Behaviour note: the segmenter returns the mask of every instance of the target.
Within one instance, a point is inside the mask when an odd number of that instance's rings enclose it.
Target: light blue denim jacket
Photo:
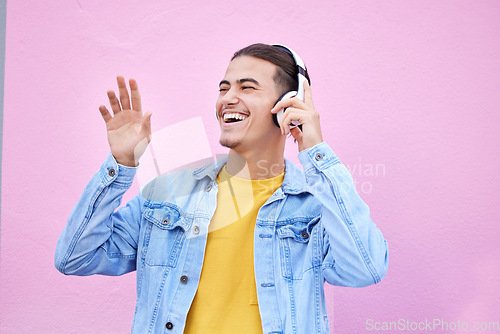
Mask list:
[[[121,275],[137,269],[137,300],[132,329],[132,333],[183,333],[186,317],[197,289],[202,267],[209,223],[216,207],[217,191],[216,177],[224,162],[215,163],[201,168],[174,172],[158,177],[143,188],[142,193],[117,210],[122,196],[132,183],[136,169],[119,165],[110,154],[104,163],[88,184],[72,212],[56,247],[55,267],[66,275]],[[254,266],[259,308],[264,333],[304,333],[330,333],[323,286],[325,282],[341,286],[361,287],[379,282],[386,274],[388,262],[388,248],[382,234],[370,218],[369,209],[356,192],[351,175],[325,142],[299,153],[299,159],[304,171],[287,160],[283,184],[259,210],[254,233]]]

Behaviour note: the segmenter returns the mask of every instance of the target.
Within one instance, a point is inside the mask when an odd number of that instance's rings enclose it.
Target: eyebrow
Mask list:
[[[237,79],[237,83],[241,84],[245,82],[251,82],[259,86],[260,86],[260,83],[256,80],[252,78],[243,78],[238,80]],[[224,85],[222,84],[230,85],[230,82],[226,80],[222,80],[219,84],[219,86]]]

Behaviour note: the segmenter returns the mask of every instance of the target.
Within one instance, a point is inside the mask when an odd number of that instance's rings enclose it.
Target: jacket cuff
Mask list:
[[[307,170],[316,169],[322,171],[330,167],[335,164],[340,163],[340,160],[327,143],[323,142],[304,150],[299,153],[298,157],[301,164],[307,175]]]
[[[113,183],[119,185],[125,186],[130,186],[132,183],[138,168],[139,167],[131,167],[122,165],[117,163],[115,159],[110,152],[101,167],[99,173],[100,173],[102,182],[107,186]]]

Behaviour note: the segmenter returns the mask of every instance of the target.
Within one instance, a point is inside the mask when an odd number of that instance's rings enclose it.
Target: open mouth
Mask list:
[[[225,123],[233,123],[242,121],[248,118],[248,116],[246,115],[241,114],[237,113],[227,113],[223,115],[223,119]]]

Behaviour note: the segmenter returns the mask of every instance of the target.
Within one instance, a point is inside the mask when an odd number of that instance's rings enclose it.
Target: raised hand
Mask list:
[[[142,155],[151,139],[151,112],[142,113],[141,100],[137,83],[134,78],[129,80],[130,92],[130,97],[123,76],[117,76],[117,81],[119,92],[119,101],[113,90],[109,90],[107,94],[113,114],[113,117],[104,105],[99,106],[99,110],[106,124],[108,141],[110,146],[111,152],[118,163],[127,166],[137,166],[139,159]]]
[[[290,133],[294,137],[298,144],[299,152],[305,149],[315,146],[323,141],[320,125],[319,115],[314,107],[312,98],[311,89],[307,81],[304,81],[304,102],[297,98],[287,99],[281,101],[276,104],[270,112],[275,113],[284,108],[286,108],[284,113],[279,123],[283,135],[287,135]],[[298,121],[302,126],[302,130],[297,127],[290,129],[289,125],[293,121]]]

